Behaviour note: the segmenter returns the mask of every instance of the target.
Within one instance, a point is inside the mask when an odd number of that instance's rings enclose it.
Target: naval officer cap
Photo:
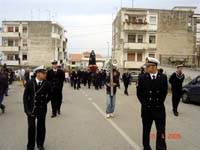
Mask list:
[[[35,73],[42,72],[46,72],[46,68],[44,66],[40,66],[36,68],[32,71]]]
[[[176,66],[177,68],[184,67],[184,65],[182,64],[180,64]]]
[[[159,60],[158,60],[155,58],[151,57],[147,57],[146,60],[145,66],[148,67],[149,66],[156,65],[156,66],[160,64]]]
[[[52,60],[51,63],[53,64],[57,64],[58,63],[57,60]]]

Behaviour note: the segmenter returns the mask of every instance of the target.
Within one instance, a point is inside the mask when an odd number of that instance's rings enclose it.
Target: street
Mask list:
[[[51,119],[51,107],[49,102],[48,112],[46,122],[47,131],[45,145],[46,150],[137,150],[142,149],[142,126],[140,114],[140,104],[136,96],[135,82],[129,88],[129,96],[125,96],[123,93],[123,85],[121,82],[121,89],[118,89],[117,96],[117,101],[115,113],[115,118],[105,119],[106,95],[105,89],[95,90],[93,86],[91,89],[82,86],[81,90],[75,90],[67,83],[66,83],[63,90],[63,102],[61,115],[55,118]],[[173,115],[171,105],[171,94],[168,94],[165,104],[167,113],[166,130],[167,146],[169,150],[199,150],[200,148],[199,142],[200,136],[200,129],[199,131],[200,123],[200,106],[197,104],[185,104],[181,102],[179,108],[180,116],[176,117]],[[23,108],[23,102],[22,98],[23,92],[23,88],[19,82],[14,82],[14,84],[10,86],[9,96],[5,98],[4,102],[6,106],[6,110],[5,114],[0,114],[0,150],[25,150],[27,142],[27,120]],[[153,149],[155,149],[156,136],[155,124],[153,124],[151,134],[151,145]]]

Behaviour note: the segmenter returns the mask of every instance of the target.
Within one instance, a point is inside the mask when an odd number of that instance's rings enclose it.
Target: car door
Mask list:
[[[190,96],[191,101],[195,101],[200,102],[200,76],[198,77],[197,77],[195,82],[192,84],[191,83]]]

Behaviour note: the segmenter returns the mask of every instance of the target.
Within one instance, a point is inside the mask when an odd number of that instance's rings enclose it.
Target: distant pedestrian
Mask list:
[[[128,92],[128,87],[130,83],[131,76],[129,72],[128,71],[127,69],[124,74],[123,73],[122,78],[124,85],[125,91],[124,89],[124,94],[128,96],[129,95]]]
[[[173,112],[175,116],[178,116],[179,115],[178,111],[178,107],[182,94],[182,84],[184,80],[185,77],[183,73],[182,74],[183,69],[183,65],[178,65],[177,68],[176,72],[173,73],[170,77],[169,81],[171,85],[172,91],[172,102]]]

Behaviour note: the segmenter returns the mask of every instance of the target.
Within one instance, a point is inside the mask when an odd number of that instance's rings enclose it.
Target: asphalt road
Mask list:
[[[63,102],[61,115],[56,118],[50,118],[51,114],[51,107],[49,106],[46,123],[47,131],[45,146],[46,150],[137,150],[142,149],[142,129],[140,113],[140,105],[136,97],[136,91],[135,86],[133,83],[129,89],[130,96],[123,95],[123,87],[118,90],[115,117],[111,119],[105,119],[106,98],[105,89],[100,90],[88,89],[84,87],[80,90],[75,90],[66,84],[63,90],[64,99]],[[181,103],[179,109],[180,117],[175,117],[171,110],[171,95],[169,94],[166,100],[167,122],[166,128],[167,136],[167,144],[168,150],[199,150],[200,148],[199,142],[200,136],[200,106],[196,104],[187,104]],[[10,88],[9,95],[4,102],[7,106],[5,114],[0,114],[0,150],[26,150],[27,136],[27,120],[23,110],[22,96],[23,94],[23,87],[16,81]],[[153,124],[151,133],[151,145],[154,150],[155,148],[155,136],[156,132],[155,128],[155,124]]]

